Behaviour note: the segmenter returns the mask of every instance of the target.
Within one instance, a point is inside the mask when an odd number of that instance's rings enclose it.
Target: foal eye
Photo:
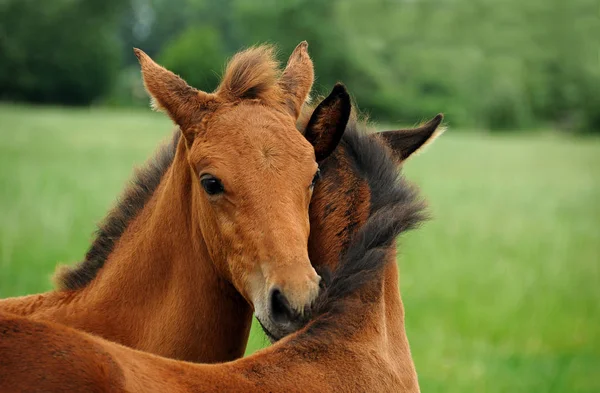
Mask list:
[[[223,185],[219,179],[211,175],[203,175],[201,178],[201,182],[202,186],[206,192],[206,193],[210,195],[214,195],[219,194],[224,192],[224,188]]]
[[[310,187],[311,189],[314,188],[315,185],[318,180],[319,180],[320,176],[320,169],[317,169],[317,170],[314,176]]]

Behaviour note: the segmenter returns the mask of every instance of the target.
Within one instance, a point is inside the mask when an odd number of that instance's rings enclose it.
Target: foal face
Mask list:
[[[192,207],[200,214],[194,214],[209,255],[220,275],[231,282],[254,307],[257,316],[263,325],[275,331],[289,328],[317,296],[320,279],[310,263],[307,250],[309,231],[308,208],[318,171],[317,160],[323,160],[334,150],[341,137],[350,113],[350,99],[344,87],[338,84],[329,96],[316,109],[303,136],[294,126],[313,82],[312,63],[306,51],[307,43],[301,43],[292,54],[280,78],[270,49],[262,47],[251,49],[234,56],[228,66],[220,86],[215,93],[202,92],[187,85],[182,79],[153,62],[144,52],[136,51],[142,67],[145,86],[159,108],[164,109],[181,129],[192,176]]]
[[[199,189],[200,226],[207,241],[208,251],[221,274],[228,278],[245,298],[254,305],[257,316],[263,320],[281,320],[292,318],[314,299],[318,292],[320,279],[310,263],[307,250],[309,231],[308,208],[318,171],[314,148],[295,128],[294,118],[258,104],[244,103],[214,113],[205,125],[206,130],[195,139],[189,157]]]

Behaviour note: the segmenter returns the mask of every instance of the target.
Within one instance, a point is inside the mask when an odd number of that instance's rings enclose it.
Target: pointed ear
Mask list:
[[[426,145],[431,143],[446,129],[443,127],[439,127],[443,119],[443,114],[439,114],[420,127],[412,129],[405,129],[381,132],[373,135],[381,137],[391,149],[396,159],[402,162],[409,158],[413,153],[417,152]]]
[[[309,121],[305,131],[305,137],[314,147],[315,151],[316,161],[319,162],[325,159],[334,151],[344,132],[351,113],[351,103],[349,95],[343,85],[338,83],[335,86],[329,96],[322,101],[314,111]]]
[[[141,67],[144,84],[147,91],[152,98],[152,104],[155,109],[164,110],[176,124],[180,126],[184,134],[191,125],[198,121],[202,114],[212,100],[212,95],[198,90],[188,85],[183,79],[154,62],[146,53],[139,49],[134,48],[134,52],[138,59]]]
[[[314,72],[313,63],[309,56],[307,51],[308,43],[303,40],[295,49],[291,55],[284,71],[278,82],[284,92],[287,104],[292,115],[296,118],[299,116],[301,108],[308,96],[314,81]]]

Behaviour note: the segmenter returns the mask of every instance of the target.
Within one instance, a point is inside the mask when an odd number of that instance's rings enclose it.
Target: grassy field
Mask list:
[[[470,134],[450,131],[425,152],[406,165],[407,177],[419,184],[430,203],[433,220],[400,240],[401,287],[407,315],[407,329],[423,392],[600,392],[600,158],[600,139],[572,139],[551,135],[506,135]],[[51,289],[49,278],[56,263],[78,261],[85,252],[96,222],[102,218],[130,175],[132,166],[143,162],[157,144],[172,130],[166,117],[143,110],[135,112],[103,109],[81,110],[0,106],[0,297],[33,293]],[[266,343],[254,330],[249,352]]]

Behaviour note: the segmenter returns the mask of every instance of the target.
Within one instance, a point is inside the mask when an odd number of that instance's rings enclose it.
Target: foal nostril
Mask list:
[[[298,318],[297,312],[293,311],[286,297],[277,289],[272,289],[270,297],[270,305],[271,317],[273,321],[278,324],[286,324],[293,321]]]

